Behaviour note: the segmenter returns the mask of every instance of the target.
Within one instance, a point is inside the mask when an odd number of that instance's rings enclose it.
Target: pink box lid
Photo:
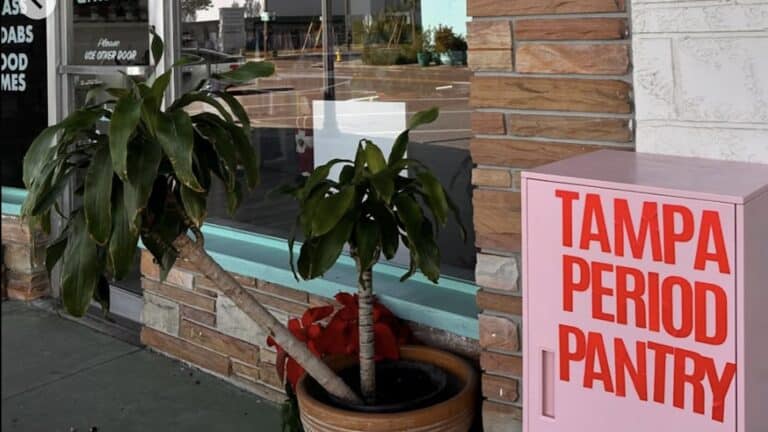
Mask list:
[[[523,178],[572,183],[574,178],[579,178],[578,184],[615,189],[618,183],[624,189],[666,195],[683,196],[727,203],[743,204],[764,192],[768,191],[768,164],[751,163],[653,154],[611,150],[600,150],[538,167],[521,173]]]

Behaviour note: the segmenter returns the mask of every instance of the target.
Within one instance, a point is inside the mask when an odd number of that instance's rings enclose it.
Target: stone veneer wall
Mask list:
[[[768,0],[727,0],[719,1],[697,0],[634,0],[632,17],[637,121],[637,151],[768,163]]]
[[[472,130],[471,154],[476,167],[473,172],[474,196],[474,223],[478,249],[476,280],[481,289],[477,296],[480,330],[484,430],[488,432],[520,430],[522,417],[520,394],[522,363],[520,354],[522,302],[519,289],[520,215],[520,171],[571,156],[604,148],[633,150],[631,57],[629,14],[624,0],[468,0],[468,15],[474,17],[468,27],[469,63],[474,72],[471,84]]]
[[[32,300],[49,295],[49,282],[45,266],[45,249],[47,245],[47,236],[41,232],[32,232],[26,224],[22,224],[18,216],[2,214],[2,247],[3,261],[2,284],[2,295],[3,299],[7,297],[18,300]]]
[[[148,252],[143,250],[141,260],[142,286],[144,290],[143,328],[141,334],[142,342],[155,350],[203,369],[245,389],[277,402],[284,401],[283,388],[275,368],[275,351],[266,345],[266,334],[226,297],[220,294],[210,280],[199,274],[187,262],[178,261],[164,282],[159,282],[159,269]],[[246,288],[282,322],[286,324],[289,318],[300,316],[308,307],[333,303],[333,300],[248,277],[234,274],[235,278]],[[479,353],[478,341],[411,323],[411,328],[419,341],[457,353],[471,359],[477,360]]]

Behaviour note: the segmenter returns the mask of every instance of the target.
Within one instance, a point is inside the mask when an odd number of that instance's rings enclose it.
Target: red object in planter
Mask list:
[[[600,151],[551,164],[522,174],[523,215],[524,359],[524,431],[529,432],[586,432],[603,431],[642,432],[768,432],[768,312],[768,165],[610,151]]]
[[[287,327],[297,339],[305,343],[312,353],[320,358],[331,355],[343,355],[356,356],[359,352],[358,314],[359,316],[358,296],[346,293],[338,293],[335,298],[341,306],[338,310],[332,305],[310,308],[298,319],[290,319]],[[375,340],[375,361],[388,360],[399,360],[399,347],[412,341],[409,327],[399,319],[386,307],[375,301],[373,308]],[[304,373],[303,368],[294,360],[276,343],[272,337],[267,337],[267,345],[276,347],[277,351],[276,366],[279,376],[287,380],[293,388]]]

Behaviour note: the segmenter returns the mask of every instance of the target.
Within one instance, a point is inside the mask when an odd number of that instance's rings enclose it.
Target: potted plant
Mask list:
[[[432,59],[432,45],[431,41],[432,35],[432,30],[426,30],[417,35],[414,41],[414,45],[417,50],[417,61],[421,67],[427,67],[431,63]]]
[[[435,51],[439,53],[442,64],[453,65],[459,65],[466,64],[466,59],[467,43],[465,37],[454,33],[452,27],[440,25],[435,32]]]
[[[467,53],[468,45],[466,39],[463,35],[458,35],[454,34],[451,46],[449,52],[451,59],[451,64],[456,65],[466,65],[467,61]]]
[[[306,280],[320,277],[333,266],[346,245],[355,262],[358,275],[358,358],[342,357],[332,359],[329,363],[352,388],[360,390],[365,403],[348,403],[328,395],[315,379],[305,376],[297,383],[296,391],[302,422],[306,430],[388,431],[395,430],[418,430],[451,431],[467,430],[471,424],[475,407],[476,376],[472,367],[459,357],[429,347],[405,346],[399,350],[399,361],[378,368],[375,362],[377,348],[392,337],[377,327],[373,290],[373,268],[380,258],[392,259],[401,245],[410,251],[410,267],[400,280],[405,281],[418,271],[436,284],[440,275],[440,253],[435,238],[452,213],[458,221],[458,211],[437,179],[423,163],[406,157],[410,130],[435,120],[438,115],[437,107],[417,114],[410,120],[408,129],[399,135],[387,160],[377,145],[365,138],[359,143],[354,161],[337,159],[319,167],[299,185],[285,190],[297,199],[300,210],[296,223],[304,237],[297,262],[293,258],[294,237],[288,241],[292,271]],[[328,176],[336,166],[342,167],[337,179]],[[446,388],[448,382],[453,383],[452,391]]]
[[[448,53],[452,46],[453,42],[453,31],[451,26],[439,25],[434,32],[434,49],[441,64],[451,64],[451,59]]]
[[[33,141],[23,161],[23,178],[28,194],[22,207],[22,215],[29,224],[50,233],[52,212],[61,213],[64,228],[46,250],[46,266],[49,271],[60,261],[61,298],[65,309],[74,316],[83,316],[93,299],[108,305],[108,284],[105,275],[117,279],[124,277],[132,267],[139,237],[160,265],[163,280],[177,259],[186,260],[217,285],[225,295],[278,343],[332,394],[352,403],[361,401],[356,393],[273,316],[205,251],[201,227],[206,216],[208,192],[213,176],[222,180],[231,213],[239,206],[245,188],[254,188],[260,180],[258,158],[250,143],[250,119],[241,104],[223,89],[213,90],[203,80],[194,88],[163,108],[162,102],[174,68],[162,74],[152,74],[150,81],[130,79],[130,88],[105,89],[112,99],[97,103],[89,102],[59,123],[46,129]],[[212,76],[221,83],[235,84],[270,75],[275,71],[273,64],[249,62],[232,71]],[[183,109],[193,101],[213,106],[218,115],[208,112],[190,115]],[[77,196],[72,209],[63,212],[56,202],[68,188]],[[162,59],[163,41],[153,34],[150,51],[155,65]],[[106,117],[109,131],[102,135],[97,127]],[[174,67],[189,63],[189,59],[181,59]],[[241,166],[245,176],[237,175]]]
[[[223,182],[230,212],[238,208],[245,188],[254,188],[259,180],[258,159],[248,139],[250,119],[241,104],[223,88],[214,90],[203,80],[192,90],[164,106],[162,102],[174,68],[162,74],[152,74],[149,81],[130,79],[130,87],[104,90],[113,98],[105,102],[90,103],[41,133],[30,146],[23,163],[23,180],[28,192],[21,214],[29,224],[50,233],[52,213],[61,214],[63,228],[46,250],[46,268],[50,271],[59,262],[62,304],[70,314],[83,317],[93,299],[108,306],[108,277],[120,279],[130,272],[139,238],[160,265],[162,279],[178,259],[185,260],[210,280],[305,370],[304,383],[310,375],[324,395],[333,396],[335,403],[364,407],[363,399],[334,371],[343,370],[348,358],[325,363],[287,329],[206,252],[201,228],[206,216],[208,191],[214,176]],[[404,157],[408,141],[407,130],[397,140],[388,164],[372,142],[361,144],[355,164],[343,168],[341,181],[356,182],[386,204],[381,217],[390,218],[378,243],[371,243],[373,219],[364,221],[364,214],[345,212],[337,221],[335,208],[312,224],[304,213],[302,226],[314,227],[303,246],[298,265],[299,274],[309,276],[320,274],[337,259],[344,242],[351,241],[361,269],[361,322],[369,322],[372,301],[370,271],[380,252],[390,258],[399,234],[411,253],[411,268],[404,278],[420,270],[435,282],[439,276],[439,253],[434,241],[431,223],[414,197],[423,196],[437,224],[444,224],[452,207],[439,183],[419,162]],[[402,347],[397,354],[403,359],[429,362],[454,376],[462,389],[452,397],[415,411],[422,417],[402,416],[406,428],[448,418],[464,430],[473,417],[477,378],[472,368],[456,356],[427,348]],[[336,161],[315,170],[295,192],[297,197],[318,198],[317,209],[327,209],[329,203],[344,204],[349,192],[335,193],[328,175]],[[212,76],[221,83],[238,84],[274,73],[273,64],[249,62],[233,71]],[[366,364],[373,345],[369,330],[361,325],[361,356]],[[150,52],[155,66],[162,59],[163,41],[153,34]],[[193,102],[208,104],[217,111],[189,115],[183,108]],[[410,128],[435,120],[437,110],[416,114]],[[71,209],[61,209],[57,203],[67,189],[76,195]],[[311,401],[300,396],[303,416],[316,412]],[[417,172],[414,178],[398,175],[407,168]],[[99,131],[105,118],[108,124],[107,134]],[[374,202],[355,203],[363,210]],[[190,59],[181,59],[174,67],[188,63]],[[354,411],[349,417],[363,422]]]

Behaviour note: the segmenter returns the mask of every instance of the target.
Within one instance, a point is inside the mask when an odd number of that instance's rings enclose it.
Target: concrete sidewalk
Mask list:
[[[27,304],[16,302],[2,302],[2,431],[86,432],[91,431],[238,431],[268,432],[281,430],[279,407],[173,360],[121,341]]]

